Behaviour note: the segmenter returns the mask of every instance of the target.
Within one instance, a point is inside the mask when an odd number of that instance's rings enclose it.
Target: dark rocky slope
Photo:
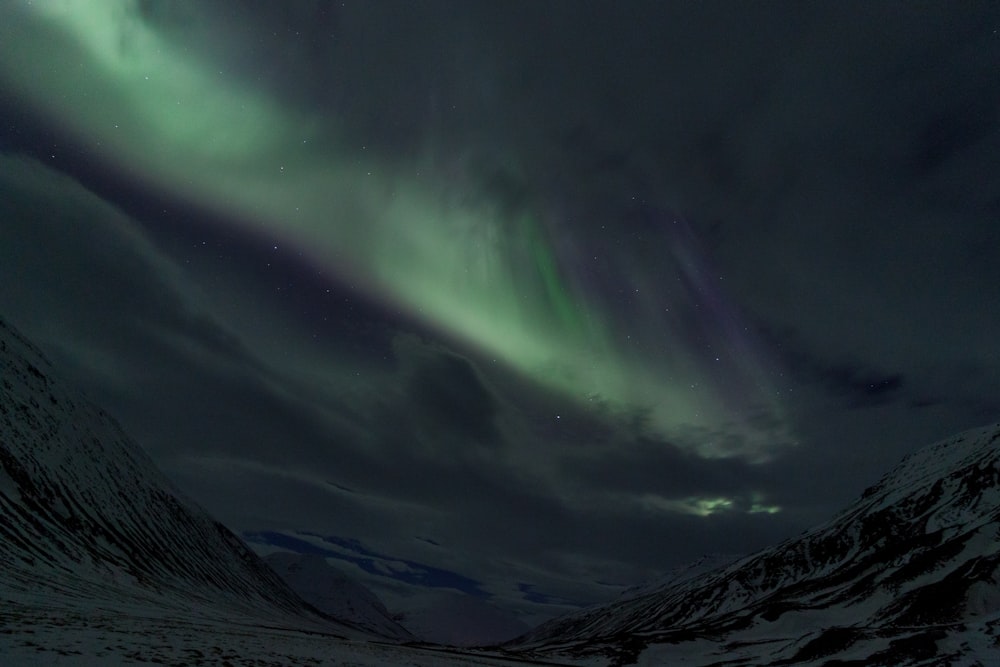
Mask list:
[[[575,655],[606,655],[611,662],[627,664],[643,656],[680,654],[685,644],[711,647],[706,664],[980,664],[984,649],[1000,661],[1000,473],[1000,424],[963,433],[930,446],[910,455],[834,519],[796,538],[712,572],[549,622],[515,642],[519,648]],[[645,651],[650,645],[661,645],[657,650]]]
[[[46,358],[14,329],[0,320],[0,596],[9,604],[79,605],[83,608],[98,606],[191,613],[227,618],[242,617],[292,623],[345,634],[355,633],[350,618],[337,622],[306,604],[232,532],[182,496],[120,428],[115,420],[60,381]]]

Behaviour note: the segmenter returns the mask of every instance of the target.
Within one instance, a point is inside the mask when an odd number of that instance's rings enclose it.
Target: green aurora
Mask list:
[[[133,1],[6,2],[0,10],[0,73],[25,101],[72,136],[101,161],[125,170],[143,183],[223,214],[256,234],[297,248],[317,267],[361,287],[369,296],[419,319],[487,359],[496,359],[551,390],[584,403],[596,401],[614,412],[646,414],[650,430],[683,441],[684,434],[741,433],[736,444],[703,439],[692,447],[707,457],[738,455],[758,460],[793,440],[769,374],[769,363],[744,335],[739,317],[708,278],[696,245],[683,239],[662,248],[672,267],[670,277],[707,297],[713,353],[695,350],[683,292],[665,305],[656,277],[630,264],[624,254],[605,248],[630,296],[628,307],[617,308],[611,296],[593,293],[577,263],[562,255],[544,204],[514,212],[485,196],[467,196],[438,171],[429,157],[391,159],[358,148],[332,118],[307,114],[220,68],[213,60],[164,37],[142,19]],[[719,375],[712,364],[724,364],[731,370]]]

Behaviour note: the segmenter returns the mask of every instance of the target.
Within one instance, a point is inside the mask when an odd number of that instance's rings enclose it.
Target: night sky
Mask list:
[[[113,414],[182,490],[263,551],[275,545],[327,553],[390,599],[432,587],[456,587],[535,618],[604,599],[704,553],[742,554],[777,542],[829,517],[914,448],[1000,417],[1000,4],[987,2],[364,2],[212,0],[8,0],[0,4],[0,314],[43,347],[65,376]]]

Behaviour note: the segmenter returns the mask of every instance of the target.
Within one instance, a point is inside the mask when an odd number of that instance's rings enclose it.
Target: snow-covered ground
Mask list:
[[[240,619],[212,619],[158,613],[156,609],[130,609],[127,613],[109,608],[105,605],[67,607],[44,602],[4,599],[0,609],[0,662],[4,667],[117,665],[121,664],[196,665],[230,665],[234,667],[283,667],[291,665],[377,667],[400,665],[419,667],[507,666],[520,663],[498,658],[361,640],[350,640],[289,627],[269,626]]]

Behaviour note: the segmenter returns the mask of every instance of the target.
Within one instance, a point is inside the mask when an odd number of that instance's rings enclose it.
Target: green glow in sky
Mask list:
[[[681,430],[710,429],[733,420],[725,399],[675,336],[665,315],[644,323],[662,330],[655,356],[634,352],[607,309],[570,280],[537,213],[512,214],[488,203],[456,204],[441,195],[441,178],[405,162],[369,158],[339,135],[334,119],[313,117],[291,109],[265,91],[252,89],[216,65],[163,38],[144,21],[130,0],[37,0],[0,6],[0,74],[45,116],[71,132],[102,160],[124,167],[153,186],[221,212],[275,241],[293,244],[318,265],[361,287],[371,296],[407,312],[552,389],[579,400],[596,395],[614,409],[648,411],[650,427],[668,436]],[[737,360],[761,375],[750,359]],[[705,455],[723,453],[706,443]]]
[[[677,499],[667,498],[654,494],[646,494],[637,499],[640,505],[649,510],[703,517],[740,511],[750,514],[777,514],[781,512],[780,506],[762,504],[762,498],[757,494],[753,494],[753,503],[749,508],[739,509],[741,505],[741,499],[728,497],[688,497]]]

